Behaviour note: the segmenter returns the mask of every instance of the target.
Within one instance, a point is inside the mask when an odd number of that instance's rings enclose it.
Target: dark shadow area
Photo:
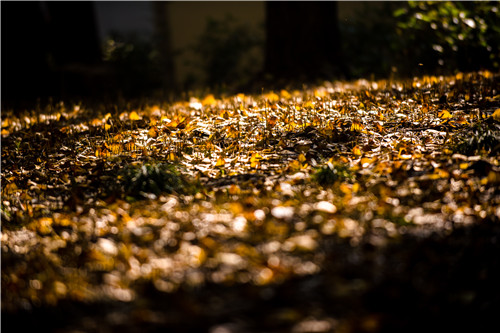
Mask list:
[[[2,107],[12,106],[29,107],[38,103],[45,104],[51,99],[88,98],[102,94],[107,74],[102,62],[99,41],[97,35],[93,6],[91,2],[3,2],[2,7]]]
[[[168,3],[154,3],[154,37],[150,40],[142,40],[136,36],[116,33],[107,40],[99,40],[95,9],[92,2],[2,2],[2,107],[29,108],[52,101],[95,101],[142,98],[172,100],[189,91],[211,91],[219,94],[231,94],[239,92],[259,92],[263,89],[300,89],[305,85],[314,85],[326,80],[369,78],[403,78],[418,75],[441,75],[485,69],[497,71],[500,65],[500,37],[499,14],[497,2],[417,2],[363,3],[345,20],[339,20],[338,4],[334,2],[268,2],[265,8],[266,14],[261,31],[229,18],[220,21],[208,18],[203,33],[185,49],[172,49],[172,31],[183,27],[170,26]],[[176,59],[180,58],[189,66],[190,54],[196,58],[186,82],[176,82]]]
[[[183,287],[173,294],[160,293],[150,284],[139,286],[137,299],[130,303],[112,302],[94,303],[62,302],[56,307],[45,307],[14,313],[2,312],[2,327],[6,332],[40,330],[56,332],[78,331],[95,332],[157,332],[164,331],[187,332],[205,332],[223,328],[230,332],[283,332],[298,331],[313,319],[322,324],[326,331],[369,332],[476,331],[488,331],[496,325],[496,319],[500,306],[500,264],[497,257],[500,249],[500,226],[497,221],[489,220],[467,227],[456,228],[450,235],[434,234],[429,237],[408,234],[382,248],[371,245],[368,237],[357,246],[350,245],[348,241],[335,237],[325,239],[322,245],[326,255],[322,271],[314,275],[287,280],[281,284],[262,286],[247,284],[224,285],[208,284],[195,288]]]

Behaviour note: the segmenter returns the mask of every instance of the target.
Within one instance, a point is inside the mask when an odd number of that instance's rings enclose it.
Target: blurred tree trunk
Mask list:
[[[2,2],[2,83],[2,101],[14,105],[31,105],[39,98],[51,97],[60,98],[71,96],[87,96],[93,89],[89,74],[101,61],[101,53],[93,6],[93,2]]]
[[[265,73],[270,75],[275,79],[310,80],[323,78],[324,79],[348,75],[342,60],[340,38],[338,23],[338,3],[333,1],[315,2],[295,2],[267,1],[266,6],[266,36]]]
[[[160,65],[162,70],[163,94],[170,94],[176,92],[176,82],[171,39],[171,31],[169,19],[169,3],[164,1],[154,1],[153,4],[154,19],[155,35],[155,43],[160,55]]]
[[[26,107],[36,100],[41,94],[46,95],[50,93],[54,83],[48,76],[50,72],[46,59],[49,51],[46,41],[47,29],[39,2],[25,2],[3,1],[1,5],[1,34],[2,52],[1,56],[2,102],[2,108],[12,105]]]

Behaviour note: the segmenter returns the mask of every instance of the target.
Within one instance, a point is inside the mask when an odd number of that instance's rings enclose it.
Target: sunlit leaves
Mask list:
[[[438,117],[444,120],[452,118],[452,116],[448,110],[443,110],[438,113]]]
[[[141,118],[136,111],[132,111],[129,115],[129,119],[133,121],[136,121],[141,119]]]
[[[158,132],[156,128],[152,127],[151,128],[148,132],[148,135],[153,138],[156,138],[158,136]]]
[[[250,164],[251,168],[257,168],[259,167],[261,162],[263,158],[259,153],[253,153],[251,156],[250,160]]]
[[[170,294],[181,288],[201,288],[205,283],[270,285],[298,275],[318,273],[324,265],[326,246],[333,239],[344,239],[350,247],[365,241],[376,247],[399,237],[402,232],[411,233],[414,226],[436,232],[498,215],[496,189],[500,180],[498,165],[498,99],[493,74],[460,74],[449,78],[431,76],[405,81],[392,81],[339,83],[302,91],[282,91],[257,95],[242,94],[221,98],[212,95],[169,104],[121,108],[115,105],[95,109],[54,107],[53,112],[23,113],[2,112],[2,260],[7,259],[1,274],[8,277],[8,299],[53,303],[60,299],[88,300],[98,296],[126,302],[140,296],[144,285]],[[438,102],[445,91],[447,105]]]
[[[353,154],[357,156],[361,156],[362,154],[362,152],[359,146],[356,146],[352,148],[352,150]]]
[[[491,117],[495,120],[495,121],[500,123],[500,108],[498,109],[496,109],[494,113],[493,113]]]
[[[220,157],[219,157],[216,162],[215,166],[218,167],[223,167],[226,163],[224,158]]]

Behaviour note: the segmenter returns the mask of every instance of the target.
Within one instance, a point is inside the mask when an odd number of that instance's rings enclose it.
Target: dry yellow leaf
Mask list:
[[[151,138],[155,138],[159,135],[158,134],[157,130],[153,127],[152,126],[148,132],[148,136],[153,137]]]
[[[358,131],[358,132],[364,129],[364,126],[357,120],[353,121],[353,122],[351,126],[351,131]]]
[[[202,105],[211,105],[215,104],[216,101],[213,94],[210,94],[206,96],[202,101]]]
[[[443,110],[438,113],[438,117],[442,119],[447,119],[452,118],[452,116],[450,112],[446,110]]]
[[[216,162],[216,167],[221,167],[225,165],[225,160],[226,159],[222,158],[219,157]]]
[[[239,186],[235,184],[232,184],[229,188],[228,190],[229,194],[233,195],[237,195],[240,194],[241,190]]]
[[[492,117],[495,121],[500,122],[500,108],[498,109],[496,109],[494,113],[493,112]]]
[[[291,97],[290,93],[286,90],[281,90],[280,94],[282,95],[280,96],[286,99],[290,99]]]
[[[362,153],[361,149],[357,146],[355,146],[352,150],[353,154],[358,155],[356,156],[361,156],[362,154]]]
[[[178,159],[178,158],[174,152],[170,152],[168,156],[168,159],[171,161],[177,161]]]
[[[139,115],[138,115],[136,111],[132,111],[129,115],[129,119],[133,121],[139,120],[141,119]]]

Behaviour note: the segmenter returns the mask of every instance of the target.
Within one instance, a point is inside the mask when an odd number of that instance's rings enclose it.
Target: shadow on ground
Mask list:
[[[490,220],[472,226],[457,228],[448,235],[426,235],[407,234],[383,247],[374,246],[366,239],[355,247],[340,238],[326,239],[324,245],[326,256],[324,267],[319,274],[288,280],[278,285],[256,286],[252,284],[217,285],[209,284],[195,289],[183,288],[172,294],[159,293],[153,286],[146,285],[135,301],[129,303],[109,302],[86,304],[75,302],[62,302],[56,307],[46,307],[13,313],[2,311],[2,332],[25,332],[39,330],[50,332],[284,332],[384,332],[459,331],[487,332],[497,325],[496,319],[500,309],[500,223]]]

